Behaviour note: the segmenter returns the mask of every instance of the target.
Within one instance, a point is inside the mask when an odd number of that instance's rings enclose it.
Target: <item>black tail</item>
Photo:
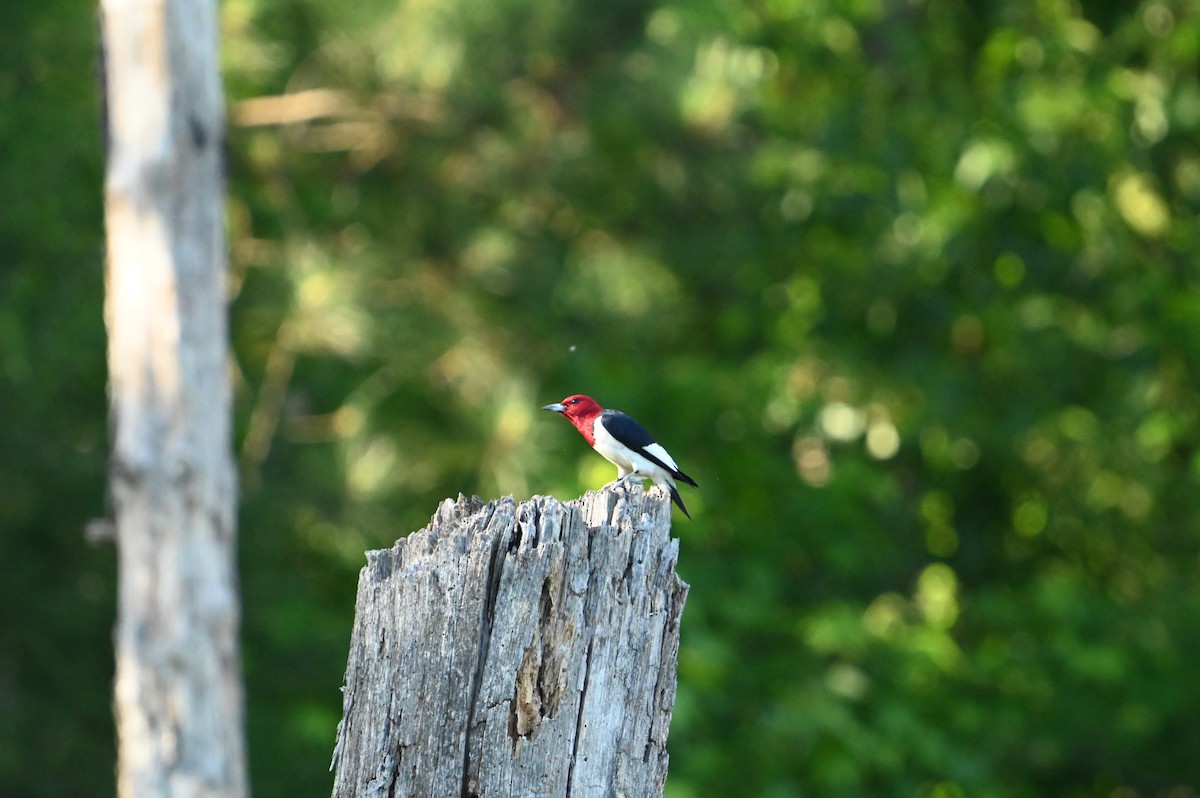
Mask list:
[[[698,487],[697,483],[689,476],[679,471],[676,471],[671,475],[677,480],[694,487]]]
[[[676,487],[672,484],[668,484],[669,493],[673,502],[679,507],[686,517],[690,519],[690,515]],[[688,484],[695,484],[688,479]]]

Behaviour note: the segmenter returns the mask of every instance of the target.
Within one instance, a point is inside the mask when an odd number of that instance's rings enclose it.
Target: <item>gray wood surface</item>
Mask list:
[[[663,491],[634,488],[591,493],[568,504],[543,496],[518,504],[509,498],[485,504],[475,497],[444,501],[428,527],[397,542],[393,549],[370,552],[359,582],[355,621],[344,689],[344,711],[334,755],[334,796],[661,796],[667,770],[666,740],[675,697],[680,618],[688,588],[675,574],[679,542],[670,538],[670,504]]]

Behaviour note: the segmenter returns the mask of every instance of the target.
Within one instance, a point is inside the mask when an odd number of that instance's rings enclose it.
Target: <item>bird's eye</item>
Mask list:
[[[580,400],[577,398],[575,398],[570,400],[569,404],[573,405],[578,404]]]

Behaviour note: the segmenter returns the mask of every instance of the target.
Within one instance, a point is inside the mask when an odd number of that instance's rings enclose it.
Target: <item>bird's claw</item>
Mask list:
[[[634,474],[629,474],[618,478],[607,484],[604,488],[621,488],[628,492],[634,483],[642,478]]]

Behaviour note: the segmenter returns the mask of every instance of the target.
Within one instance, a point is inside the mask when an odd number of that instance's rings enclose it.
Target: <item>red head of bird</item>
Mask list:
[[[542,409],[560,413],[572,423],[575,427],[585,438],[590,445],[595,445],[594,430],[594,419],[603,412],[603,408],[593,399],[586,395],[577,394],[567,397],[559,403],[546,406]]]

